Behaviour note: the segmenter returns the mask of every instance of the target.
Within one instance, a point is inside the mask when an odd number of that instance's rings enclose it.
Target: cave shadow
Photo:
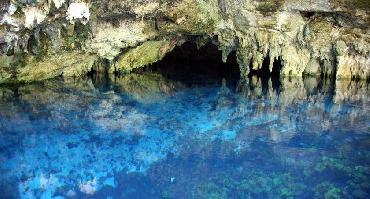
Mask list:
[[[222,53],[215,44],[209,42],[198,48],[196,43],[188,41],[181,45],[176,47],[161,60],[157,62],[141,68],[136,68],[131,73],[142,74],[154,73],[159,74],[169,81],[181,83],[187,87],[197,87],[213,85],[224,85],[237,92],[242,84],[246,84],[242,86],[249,86],[248,89],[252,90],[256,88],[256,85],[251,85],[241,77],[241,73],[235,51],[230,52],[225,63],[222,60]],[[281,58],[274,59],[272,71],[270,73],[269,66],[270,61],[268,55],[264,60],[260,70],[253,70],[250,65],[250,72],[247,78],[251,82],[252,77],[260,78],[262,83],[257,87],[262,87],[263,94],[267,94],[270,86],[269,82],[271,79],[273,91],[279,92],[281,86],[280,77],[280,73],[282,66]],[[113,82],[104,75],[99,76],[95,74],[93,82],[103,88],[110,89]],[[122,77],[120,77],[116,75],[114,79]]]
[[[281,85],[280,77],[280,73],[282,68],[282,61],[280,57],[276,58],[273,62],[273,66],[271,72],[269,68],[270,63],[270,59],[269,56],[266,56],[263,61],[261,68],[257,70],[253,70],[252,67],[252,61],[250,67],[249,65],[250,71],[250,72],[248,76],[249,81],[251,81],[252,77],[256,77],[261,79],[261,83],[262,89],[263,94],[266,95],[268,94],[269,86],[269,80],[271,80],[272,86],[273,91],[280,93]],[[250,89],[252,90],[254,89],[252,85],[250,85]]]
[[[162,60],[158,62],[143,68],[137,69],[134,71],[135,73],[146,72],[152,72],[161,74],[166,78],[173,81],[180,82],[189,87],[196,86],[203,86],[213,84],[220,84],[226,81],[228,87],[235,87],[240,79],[240,70],[236,58],[236,52],[231,52],[228,56],[226,63],[222,62],[222,53],[217,46],[211,43],[208,43],[198,49],[196,44],[192,42],[187,42],[182,45],[175,47],[173,51],[167,54]]]

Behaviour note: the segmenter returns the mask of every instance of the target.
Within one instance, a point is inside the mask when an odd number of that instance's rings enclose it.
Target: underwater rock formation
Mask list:
[[[260,70],[265,59],[269,59],[269,70],[273,70],[274,62],[281,62],[280,76],[299,76],[306,75],[332,77],[339,79],[368,79],[370,75],[370,28],[370,4],[365,0],[320,0],[316,1],[286,0],[281,1],[273,0],[146,0],[117,0],[101,1],[79,0],[2,0],[0,4],[0,83],[25,82],[46,79],[58,76],[75,77],[83,75],[101,65],[100,71],[108,71],[112,73],[127,73],[133,69],[159,61],[177,45],[181,45],[186,41],[196,42],[200,46],[208,42],[215,43],[223,54],[222,58],[225,62],[229,53],[235,50],[242,77],[246,77],[250,70]]]

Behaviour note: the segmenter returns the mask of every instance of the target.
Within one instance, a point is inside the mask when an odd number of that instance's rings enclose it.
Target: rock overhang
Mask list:
[[[2,18],[0,29],[2,59],[6,59],[0,67],[0,82],[15,81],[24,81],[21,77],[26,76],[21,71],[35,71],[41,69],[40,75],[25,78],[29,81],[52,78],[61,75],[74,77],[82,75],[94,66],[93,60],[107,59],[105,70],[112,72],[128,72],[133,68],[141,67],[160,60],[177,45],[181,45],[191,37],[195,36],[204,42],[212,40],[222,52],[224,61],[230,52],[235,51],[242,75],[248,75],[250,70],[260,70],[264,59],[269,58],[270,71],[274,60],[281,59],[281,76],[297,76],[308,75],[352,79],[350,78],[368,79],[370,75],[370,62],[369,7],[362,0],[350,1],[323,0],[311,2],[296,0],[277,1],[273,0],[246,1],[224,0],[193,0],[159,1],[154,0],[138,1],[97,1],[81,0],[25,1],[14,0],[2,2]],[[60,59],[76,59],[89,65],[73,65],[66,67],[65,63],[61,64],[53,61]],[[55,68],[47,73],[41,72],[51,65]],[[26,10],[37,10],[32,15]],[[88,61],[82,61],[88,56]]]

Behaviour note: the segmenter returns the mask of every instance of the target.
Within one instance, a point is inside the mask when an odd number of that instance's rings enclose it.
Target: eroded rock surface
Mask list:
[[[103,70],[121,73],[159,61],[177,45],[181,45],[186,41],[191,41],[201,45],[207,42],[214,42],[222,52],[224,62],[230,52],[235,51],[242,76],[246,76],[252,70],[260,70],[266,57],[270,60],[269,69],[273,71],[274,61],[280,60],[282,65],[280,74],[284,76],[299,76],[306,75],[334,77],[338,79],[368,79],[370,75],[370,16],[370,4],[365,0],[320,0],[316,1],[288,0],[170,0],[117,0],[101,1],[79,0],[4,0],[0,2],[0,83],[35,81],[60,76],[69,77],[80,76],[95,68],[97,63],[105,60]]]

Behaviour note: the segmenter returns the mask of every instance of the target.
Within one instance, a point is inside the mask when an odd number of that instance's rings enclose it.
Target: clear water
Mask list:
[[[185,82],[167,79],[158,73],[131,74],[115,79],[83,79],[72,81],[53,80],[36,84],[0,88],[0,198],[293,198],[370,198],[370,101],[367,82],[338,81],[333,83],[314,79],[283,79],[281,83],[252,77],[248,86],[218,79],[189,79]]]

